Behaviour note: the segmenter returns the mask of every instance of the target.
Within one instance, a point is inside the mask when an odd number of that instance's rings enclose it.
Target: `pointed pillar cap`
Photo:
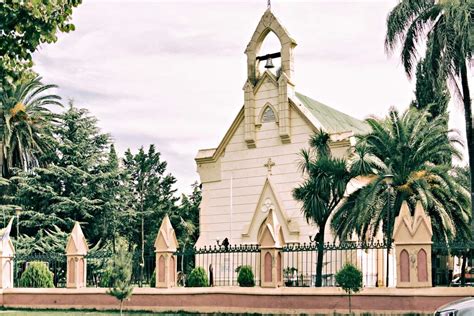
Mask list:
[[[274,211],[270,209],[266,218],[263,224],[263,226],[259,236],[258,237],[258,242],[261,246],[266,247],[282,247],[285,243],[282,232],[282,228]]]
[[[13,223],[14,217],[12,217],[8,223],[6,227],[0,230],[0,255],[3,256],[13,256],[15,252],[15,250],[12,242],[10,236],[11,230]]]
[[[80,226],[79,222],[75,222],[75,224],[71,233],[69,236],[67,243],[66,250],[66,254],[69,255],[80,255],[84,256],[88,254],[89,248],[87,242]]]
[[[168,215],[165,215],[157,235],[154,245],[156,251],[176,251],[179,246],[176,236]]]

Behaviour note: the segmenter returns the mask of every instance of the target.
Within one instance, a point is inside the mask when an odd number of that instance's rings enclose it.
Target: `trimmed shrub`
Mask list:
[[[24,272],[23,272],[19,281],[20,287],[41,288],[50,288],[54,287],[53,280],[53,273],[49,271],[47,266],[44,262],[34,261],[33,262],[29,262],[28,266]]]
[[[205,270],[201,267],[195,267],[191,272],[188,278],[187,285],[187,287],[208,287],[209,283],[207,275]]]
[[[244,287],[254,287],[255,285],[254,274],[253,274],[251,266],[245,265],[241,266],[238,272],[238,277],[237,279],[239,286]]]

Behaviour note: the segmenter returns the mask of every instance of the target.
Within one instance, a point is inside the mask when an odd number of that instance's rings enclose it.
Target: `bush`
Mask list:
[[[237,279],[239,286],[244,287],[251,287],[255,286],[254,275],[251,266],[246,265],[242,266],[241,266],[238,272],[238,277]]]
[[[207,275],[205,270],[201,267],[195,267],[191,272],[188,278],[187,285],[187,287],[208,287],[209,283]]]
[[[359,292],[362,287],[362,280],[363,276],[361,271],[355,266],[351,264],[346,264],[340,271],[336,273],[335,278],[338,285],[348,294],[349,300],[349,312],[351,315],[351,294]]]
[[[25,271],[23,272],[19,281],[20,287],[43,288],[50,288],[54,287],[53,280],[53,273],[49,271],[47,266],[44,262],[34,261],[29,263]]]

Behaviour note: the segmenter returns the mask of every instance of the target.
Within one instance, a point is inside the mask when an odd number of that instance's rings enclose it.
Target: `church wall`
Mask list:
[[[299,235],[291,235],[292,242],[309,242],[308,235],[316,234],[316,229],[309,226],[301,214],[300,206],[292,197],[292,191],[302,180],[301,173],[298,169],[299,153],[301,149],[308,147],[308,140],[313,131],[304,119],[295,111],[291,108],[291,144],[282,144],[278,132],[278,125],[274,123],[264,123],[256,128],[256,148],[248,149],[244,139],[244,130],[242,122],[231,138],[220,159],[221,169],[221,181],[203,184],[203,201],[201,207],[201,236],[197,246],[214,245],[216,239],[230,238],[230,200],[230,184],[232,176],[232,243],[240,243],[242,239],[242,234],[251,221],[261,194],[268,172],[264,166],[270,157],[275,164],[272,170],[271,178],[280,201],[288,219],[295,223],[299,230]],[[256,113],[258,120],[260,113],[269,100],[274,107],[278,109],[277,97],[268,99],[270,93],[277,93],[276,89],[269,89],[274,83],[265,83],[259,89],[256,98]],[[265,97],[259,98],[262,93]]]

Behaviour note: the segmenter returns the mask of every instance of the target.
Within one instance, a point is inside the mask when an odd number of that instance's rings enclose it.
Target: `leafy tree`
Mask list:
[[[361,271],[355,266],[351,264],[346,264],[341,270],[336,273],[335,278],[338,285],[348,294],[349,302],[349,313],[352,314],[351,307],[351,294],[356,293],[360,291],[362,287],[362,280],[363,276]]]
[[[120,315],[122,315],[123,306],[123,302],[131,297],[133,291],[133,287],[131,283],[132,267],[132,256],[129,251],[127,243],[123,240],[120,240],[117,244],[116,252],[109,261],[109,265],[107,269],[108,273],[108,277],[111,287],[107,292],[110,295],[116,298],[120,301]]]
[[[157,152],[154,145],[151,145],[146,153],[142,146],[134,156],[129,149],[125,152],[124,167],[128,171],[130,179],[131,200],[131,204],[130,208],[136,212],[135,220],[131,222],[130,230],[131,240],[140,245],[141,259],[141,275],[143,275],[145,260],[145,252],[153,253],[153,246],[157,231],[162,219],[166,213],[170,214],[176,211],[175,204],[178,198],[174,197],[175,190],[171,187],[176,183],[176,179],[170,174],[165,174],[167,165],[166,161],[161,161],[161,154]],[[141,227],[138,231],[136,227]],[[135,233],[139,232],[139,236]]]
[[[401,54],[401,60],[408,76],[410,77],[414,66],[418,61],[418,47],[425,41],[427,45],[426,51],[428,52],[424,64],[430,71],[434,80],[444,77],[449,79],[453,83],[455,95],[461,99],[464,106],[469,162],[471,169],[474,164],[474,147],[472,106],[468,80],[468,71],[474,48],[473,23],[474,2],[470,0],[446,0],[442,1],[428,0],[402,0],[390,13],[387,20],[387,32],[385,44],[387,51],[393,52],[400,43],[402,47]],[[474,177],[471,173],[471,187],[474,188]],[[474,210],[471,205],[471,218],[474,214]],[[473,193],[471,188],[471,200]],[[457,86],[460,81],[461,87]]]
[[[32,55],[42,43],[52,43],[57,41],[57,32],[68,32],[74,30],[74,26],[70,21],[72,13],[72,9],[80,4],[81,0],[34,1],[19,1],[7,0],[0,3],[0,94],[2,94],[10,88],[14,87],[15,83],[26,71],[33,72],[29,69],[33,66]]]
[[[416,98],[411,105],[420,110],[428,110],[432,117],[436,117],[440,115],[446,114],[447,109],[450,97],[449,96],[449,92],[445,78],[438,79],[434,77],[431,70],[423,58],[418,64],[416,68],[416,87],[415,94]]]
[[[0,111],[0,144],[3,144],[3,150],[0,154],[0,166],[3,160],[2,176],[7,177],[11,176],[12,168],[17,167],[23,170],[30,169],[39,165],[39,155],[43,154],[46,150],[51,150],[52,132],[52,124],[57,122],[56,117],[48,107],[55,105],[62,106],[60,102],[60,97],[54,94],[46,94],[52,89],[57,87],[54,85],[42,85],[41,78],[37,77],[32,80],[23,83],[6,93],[1,94]]]
[[[101,236],[94,227],[95,218],[102,212],[102,207],[104,203],[102,193],[98,188],[98,181],[102,166],[107,162],[107,154],[106,150],[109,142],[109,135],[100,133],[97,124],[97,120],[88,114],[87,110],[75,108],[71,105],[64,114],[60,115],[60,123],[55,130],[54,135],[57,141],[55,152],[43,159],[47,166],[36,168],[31,172],[22,172],[10,180],[15,190],[12,194],[16,204],[22,206],[22,227],[26,227],[26,234],[33,235],[40,229],[47,229],[56,225],[64,231],[69,231],[77,220],[84,224],[83,228],[91,243],[96,243]]]
[[[390,250],[394,220],[400,210],[402,203],[406,201],[413,213],[416,202],[420,201],[432,220],[434,236],[434,240],[447,240],[469,229],[470,211],[470,202],[468,190],[457,181],[450,172],[451,165],[435,165],[435,161],[448,154],[460,157],[460,153],[453,145],[459,142],[458,138],[447,130],[446,124],[447,116],[443,115],[433,119],[426,111],[421,112],[415,109],[409,109],[400,115],[398,111],[392,109],[387,118],[380,120],[373,118],[366,120],[372,129],[371,133],[360,137],[356,149],[358,155],[354,155],[351,162],[355,166],[365,166],[357,172],[366,176],[367,184],[350,195],[342,206],[334,214],[332,225],[338,236],[344,239],[354,233],[366,238],[373,238],[382,230],[387,238]],[[392,185],[387,185],[387,175],[394,179]],[[442,137],[448,134],[449,141],[445,142]]]
[[[320,287],[322,284],[323,249],[325,238],[325,233],[326,225],[330,217],[344,197],[344,193],[348,183],[351,179],[352,175],[345,160],[332,157],[329,145],[330,135],[320,129],[310,140],[310,149],[301,151],[302,161],[301,159],[300,168],[306,179],[303,184],[293,190],[293,195],[296,200],[302,202],[302,211],[308,223],[314,223],[319,229],[316,239],[318,249],[316,273],[316,286]]]
[[[102,211],[96,216],[96,221],[94,226],[95,230],[94,234],[104,241],[111,238],[113,252],[115,252],[116,239],[122,234],[126,234],[128,227],[128,219],[134,214],[129,208],[131,195],[130,194],[130,184],[125,170],[120,166],[120,162],[113,144],[111,144],[107,161],[102,167],[98,176],[94,179],[98,192],[101,197],[102,203],[101,207]]]

